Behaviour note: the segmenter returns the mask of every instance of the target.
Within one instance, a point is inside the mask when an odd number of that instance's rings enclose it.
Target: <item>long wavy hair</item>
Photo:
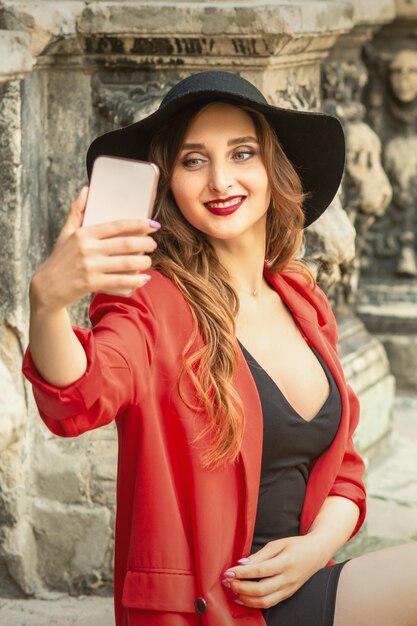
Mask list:
[[[227,270],[221,264],[212,245],[204,234],[192,226],[182,215],[171,192],[171,178],[174,166],[189,126],[194,117],[207,103],[186,108],[175,116],[175,124],[171,121],[159,129],[150,146],[149,159],[159,166],[161,174],[154,214],[164,227],[155,235],[159,246],[153,255],[153,267],[173,281],[189,304],[194,322],[194,330],[183,352],[183,361],[178,383],[180,396],[193,410],[206,412],[206,426],[193,443],[207,437],[209,443],[205,446],[202,456],[202,466],[213,469],[227,462],[236,461],[239,455],[245,426],[245,414],[243,405],[232,383],[238,360],[238,352],[235,334],[235,321],[239,308],[239,299],[231,284]],[[299,176],[285,154],[276,135],[263,115],[249,106],[241,106],[253,119],[260,148],[260,153],[267,172],[271,191],[271,201],[267,211],[265,258],[272,273],[301,272],[311,283],[316,282],[313,275],[303,260],[294,258],[302,243],[304,218],[302,204],[305,198]],[[188,374],[196,391],[195,402],[191,403],[183,390],[184,378]],[[199,335],[202,340],[201,347],[195,347]]]

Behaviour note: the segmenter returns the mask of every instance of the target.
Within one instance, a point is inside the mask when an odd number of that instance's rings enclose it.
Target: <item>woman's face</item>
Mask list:
[[[206,106],[193,119],[186,133],[183,144],[174,165],[171,186],[174,197],[181,212],[188,222],[211,238],[225,240],[235,239],[249,232],[265,234],[266,214],[270,201],[271,194],[266,170],[261,157],[254,124],[249,114],[238,107],[226,103],[216,102]]]

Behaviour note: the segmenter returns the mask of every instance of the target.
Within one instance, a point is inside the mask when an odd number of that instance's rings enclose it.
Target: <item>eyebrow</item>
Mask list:
[[[258,143],[258,141],[255,137],[249,136],[240,137],[228,140],[227,145],[230,146],[237,145],[243,143]],[[204,149],[204,144],[198,143],[186,143],[182,145],[182,149]]]

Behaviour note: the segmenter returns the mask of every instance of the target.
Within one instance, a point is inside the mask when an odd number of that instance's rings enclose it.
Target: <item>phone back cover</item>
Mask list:
[[[103,156],[97,158],[94,164],[84,219],[83,226],[90,226],[96,224],[115,220],[144,218],[148,217],[154,202],[158,175],[152,163]]]

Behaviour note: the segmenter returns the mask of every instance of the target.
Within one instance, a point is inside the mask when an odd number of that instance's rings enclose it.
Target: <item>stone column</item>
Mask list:
[[[19,581],[20,588],[28,594],[40,585],[36,569],[36,547],[32,527],[23,514],[26,508],[26,473],[29,469],[27,426],[27,411],[24,400],[25,394],[20,371],[23,348],[27,335],[25,331],[27,319],[25,311],[27,280],[27,254],[30,229],[23,205],[23,184],[22,149],[23,143],[21,122],[22,108],[22,82],[31,72],[33,63],[29,36],[25,32],[0,30],[0,144],[2,165],[0,169],[0,231],[1,235],[0,258],[1,279],[0,284],[0,545],[0,585],[9,593],[18,594],[19,590],[14,581]]]
[[[412,391],[417,390],[417,281],[417,158],[417,1],[397,2],[397,15],[394,21],[383,28],[366,48],[366,62],[371,76],[366,100],[369,122],[382,141],[382,156],[384,165],[393,189],[392,201],[385,212],[367,235],[368,267],[363,273],[359,290],[359,314],[371,332],[375,333],[384,344],[400,389]]]

